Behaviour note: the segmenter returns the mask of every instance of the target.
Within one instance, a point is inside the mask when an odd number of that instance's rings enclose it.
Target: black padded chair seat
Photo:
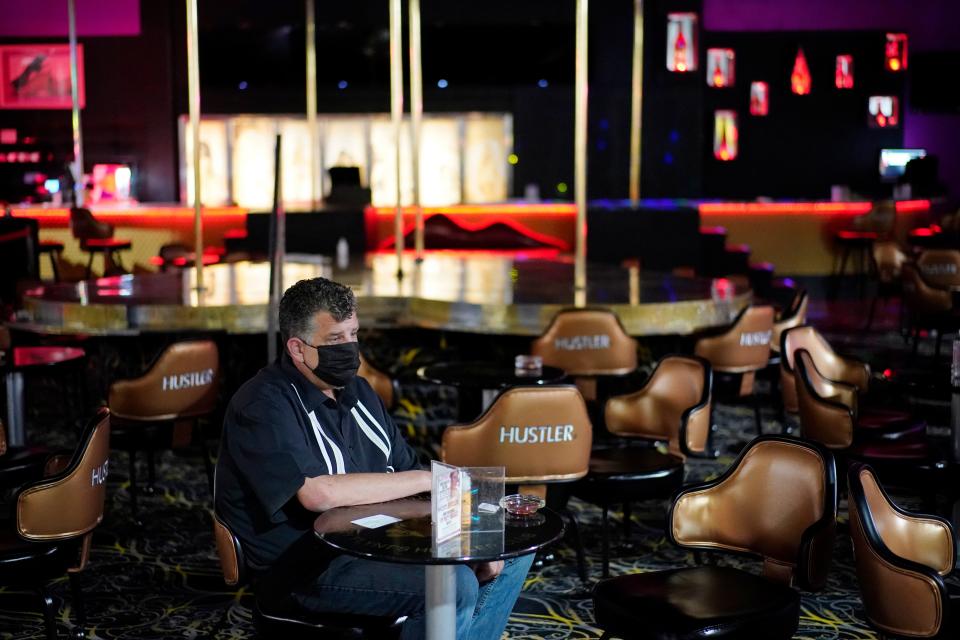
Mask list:
[[[20,538],[8,523],[3,523],[7,526],[0,530],[0,567],[5,583],[16,583],[25,584],[34,582],[37,576],[56,570],[64,570],[68,562],[68,553],[72,556],[75,552],[74,545],[42,544],[27,542]]]
[[[683,481],[684,465],[681,459],[651,447],[628,446],[592,450],[589,466],[589,473],[577,486],[575,493],[597,493],[597,499],[602,498],[604,502],[612,502],[643,499],[648,496],[667,496],[680,487]]]
[[[398,637],[404,618],[396,618],[336,613],[319,613],[310,611],[299,606],[291,599],[285,598],[282,604],[272,603],[266,611],[259,600],[255,601],[254,620],[258,633],[265,637],[302,638],[336,637],[361,631],[366,637],[388,639]]]
[[[15,489],[24,484],[42,478],[44,473],[44,465],[53,452],[43,447],[10,447],[4,455],[0,456],[0,494],[4,494],[5,490]]]
[[[797,591],[759,576],[728,567],[703,566],[695,568],[653,572],[621,576],[598,583],[593,594],[596,620],[610,635],[628,640],[680,640],[736,638],[790,639],[797,629],[800,601],[800,596]]]

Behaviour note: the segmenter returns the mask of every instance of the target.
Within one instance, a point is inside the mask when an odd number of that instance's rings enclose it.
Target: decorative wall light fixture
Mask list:
[[[798,51],[791,76],[791,88],[794,94],[801,95],[806,95],[810,93],[811,89],[811,77],[805,56],[802,47]]]
[[[869,118],[868,122],[871,127],[878,128],[885,128],[896,127],[899,123],[899,101],[897,97],[893,96],[870,96],[868,103]]]
[[[738,156],[738,134],[737,113],[732,110],[716,110],[714,120],[715,128],[713,150],[715,159],[722,161],[732,161]]]
[[[852,89],[854,85],[854,67],[853,56],[848,54],[836,56],[835,75],[835,85],[837,89]]]
[[[885,56],[885,67],[888,71],[895,72],[899,72],[907,69],[908,58],[907,51],[908,38],[906,34],[902,33],[889,33],[886,35]]]
[[[769,87],[767,82],[759,81],[755,81],[751,83],[750,96],[750,114],[756,116],[766,116],[769,112]]]
[[[680,73],[695,71],[697,67],[698,56],[697,39],[697,13],[668,13],[667,18],[667,46],[666,65],[669,71]]]
[[[735,75],[735,55],[733,49],[723,48],[711,48],[707,50],[707,68],[706,79],[708,86],[719,88],[730,87],[734,85]]]

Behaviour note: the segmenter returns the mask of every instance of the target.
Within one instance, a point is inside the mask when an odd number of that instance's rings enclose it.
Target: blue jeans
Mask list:
[[[293,593],[293,597],[302,606],[314,611],[389,616],[409,616],[402,627],[401,640],[422,640],[425,636],[425,570],[423,566],[394,564],[361,559],[343,555],[333,560],[327,569],[312,584]],[[457,640],[490,640],[500,638],[534,557],[532,554],[506,561],[502,574],[481,586],[472,570],[466,565],[456,565]]]

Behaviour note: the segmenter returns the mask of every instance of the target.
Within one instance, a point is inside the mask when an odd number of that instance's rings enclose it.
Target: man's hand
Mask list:
[[[504,567],[504,562],[501,560],[498,561],[477,564],[472,567],[479,583],[483,584],[497,577],[502,571]]]

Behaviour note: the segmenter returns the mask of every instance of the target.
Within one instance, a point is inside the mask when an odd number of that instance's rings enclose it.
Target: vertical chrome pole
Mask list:
[[[389,9],[390,57],[391,101],[391,118],[394,132],[395,154],[396,184],[395,195],[396,199],[395,220],[395,243],[397,259],[397,278],[403,278],[403,265],[402,261],[404,248],[403,225],[403,213],[401,199],[401,133],[403,113],[403,71],[402,48],[402,9],[401,0],[390,0]]]
[[[409,18],[409,43],[411,134],[412,144],[412,154],[413,204],[415,215],[415,256],[417,261],[423,261],[424,241],[423,214],[420,199],[420,161],[421,127],[423,108],[422,64],[421,43],[420,0],[408,0]]]
[[[318,133],[317,114],[317,69],[315,4],[315,0],[305,0],[306,4],[306,99],[307,117],[310,145],[310,177],[311,211],[317,211],[319,200],[319,192],[320,177],[322,173]]]
[[[587,176],[586,172],[587,152],[588,62],[588,0],[577,0],[576,5],[575,88],[575,200],[577,212],[575,239],[575,291],[585,292],[586,288],[587,193]]]
[[[632,67],[631,123],[630,146],[630,158],[629,191],[631,203],[635,207],[639,205],[641,186],[641,142],[642,118],[643,48],[643,30],[644,26],[643,9],[643,0],[634,0],[634,33]]]
[[[198,304],[202,305],[204,285],[203,274],[203,230],[201,200],[201,192],[200,113],[200,86],[197,12],[198,0],[186,0],[187,18],[187,52],[188,74],[189,120],[193,171],[194,191],[193,196],[195,241],[194,246],[196,278],[196,286],[198,294]]]
[[[75,0],[68,0],[68,21],[72,114],[71,119],[73,139],[73,147],[74,165],[73,169],[74,181],[74,201],[77,207],[83,207],[85,193],[83,175],[83,147],[79,93],[79,66],[76,24],[76,17]]]

